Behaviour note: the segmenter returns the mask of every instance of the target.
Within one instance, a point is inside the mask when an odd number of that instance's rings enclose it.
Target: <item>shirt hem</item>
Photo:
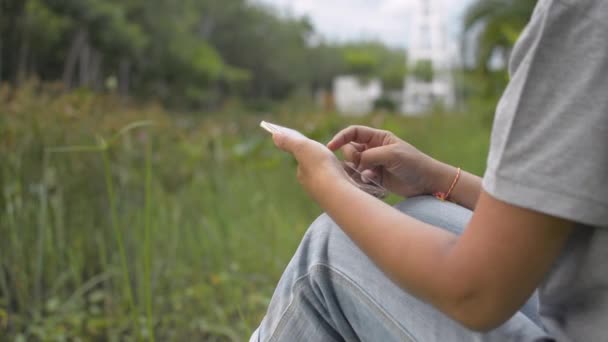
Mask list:
[[[498,175],[494,172],[486,172],[482,185],[484,190],[496,198],[510,204],[557,217],[596,227],[608,227],[608,206],[598,203],[569,195],[535,187],[520,181],[515,181],[503,176]]]

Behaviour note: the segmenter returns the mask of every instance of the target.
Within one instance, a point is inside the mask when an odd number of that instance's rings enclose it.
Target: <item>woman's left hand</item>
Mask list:
[[[333,153],[324,145],[308,138],[298,132],[289,129],[284,131],[273,134],[273,141],[278,148],[292,154],[298,162],[297,176],[299,181],[308,193],[315,199],[322,195],[322,191],[326,189],[328,184],[332,184],[340,180],[347,180],[347,175],[342,165]]]

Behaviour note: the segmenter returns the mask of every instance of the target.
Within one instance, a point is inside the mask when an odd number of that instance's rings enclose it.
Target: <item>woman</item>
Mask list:
[[[599,0],[541,0],[512,54],[510,64],[511,80],[497,108],[486,172],[482,179],[430,158],[388,132],[365,127],[348,127],[325,146],[301,136],[277,133],[272,136],[278,147],[294,155],[298,162],[298,179],[313,199],[326,211],[310,228],[279,283],[263,322],[251,338],[257,341],[604,341],[608,320],[608,190],[608,22],[608,2]],[[396,194],[412,198],[393,208],[351,185],[332,152],[341,148],[345,157]],[[425,196],[444,190],[452,203]],[[533,294],[538,289],[538,305]]]

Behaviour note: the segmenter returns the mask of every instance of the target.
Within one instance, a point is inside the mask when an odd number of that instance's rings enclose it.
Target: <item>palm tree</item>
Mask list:
[[[476,38],[476,46],[477,50],[475,54],[478,67],[485,73],[488,69],[489,62],[495,52],[502,52],[506,60],[516,40],[528,21],[537,2],[533,0],[476,0],[468,9],[465,14],[464,23],[464,32],[467,33],[480,29]]]

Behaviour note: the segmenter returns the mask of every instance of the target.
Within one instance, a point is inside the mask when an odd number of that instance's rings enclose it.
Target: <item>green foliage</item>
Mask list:
[[[461,73],[456,73],[456,83],[459,88],[459,92],[466,100],[469,109],[482,115],[484,125],[490,126],[493,119],[497,102],[508,82],[508,74],[506,68],[499,70],[490,70],[490,63],[491,59],[498,54],[506,63],[511,52],[512,48],[528,21],[536,4],[536,1],[518,0],[480,0],[474,2],[468,9],[465,15],[463,24],[465,33],[476,40],[472,46],[463,46],[467,49],[475,48],[474,54],[476,63],[474,70],[465,70]]]
[[[406,55],[405,51],[397,49],[390,49],[381,44],[373,42],[363,42],[361,43],[350,43],[342,47],[344,58],[346,72],[365,78],[372,77],[379,77],[383,82],[384,88],[393,89],[400,89],[403,85],[404,80],[406,73]]]
[[[375,101],[373,106],[374,110],[383,110],[389,112],[397,112],[399,108],[398,108],[396,103],[391,99],[385,96],[384,96],[382,97],[381,97]]]
[[[288,112],[274,117],[220,113],[211,116],[171,115],[154,106],[124,108],[119,98],[102,97],[83,91],[57,96],[56,89],[31,85],[18,90],[0,89],[0,155],[4,156],[0,171],[0,254],[0,339],[5,340],[93,340],[115,341],[144,340],[175,341],[202,340],[206,341],[245,340],[262,318],[275,284],[309,223],[320,213],[318,208],[297,185],[293,158],[277,150],[266,133],[257,126],[262,117],[297,128],[319,141],[326,141],[338,130],[349,124],[366,124],[393,131],[431,155],[480,174],[485,166],[489,130],[480,124],[477,115],[439,115],[418,119],[380,114],[354,122],[334,115]]]
[[[464,22],[464,26],[465,32],[470,31],[475,27],[479,26],[483,27],[477,39],[477,51],[476,53],[478,66],[483,71],[487,71],[489,61],[493,53],[499,49],[503,51],[506,57],[528,21],[536,4],[536,1],[522,0],[478,0],[469,7],[465,15]]]
[[[379,62],[376,56],[370,50],[366,51],[346,49],[344,53],[346,63],[350,72],[356,75],[367,77],[371,75],[378,66]]]
[[[420,60],[416,62],[412,71],[412,75],[416,78],[421,81],[428,82],[432,82],[434,75],[434,69],[433,64],[431,60]]]
[[[97,91],[116,91],[122,95],[134,95],[143,99],[154,99],[179,109],[212,109],[221,107],[226,99],[233,97],[256,101],[260,98],[273,101],[287,99],[296,89],[321,87],[328,88],[335,76],[349,71],[385,79],[393,86],[402,82],[404,71],[403,52],[391,50],[378,43],[349,44],[345,46],[324,42],[307,18],[281,16],[259,3],[242,0],[127,0],[3,0],[0,15],[0,79],[17,85],[31,77],[47,81],[61,80],[68,89],[84,87]]]

